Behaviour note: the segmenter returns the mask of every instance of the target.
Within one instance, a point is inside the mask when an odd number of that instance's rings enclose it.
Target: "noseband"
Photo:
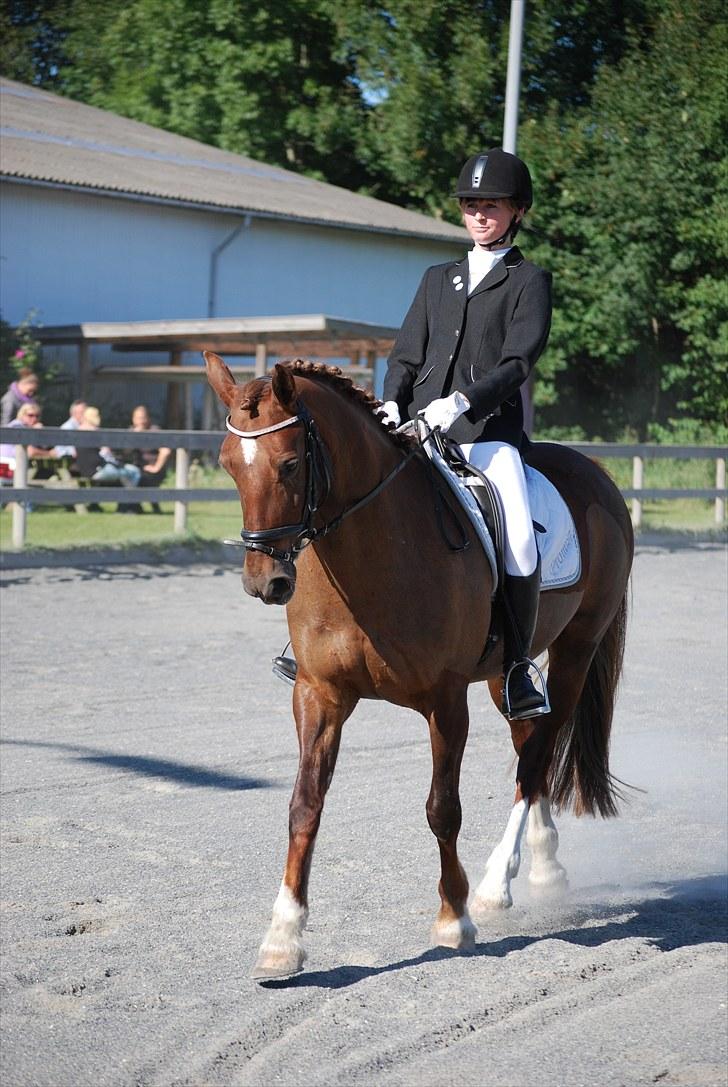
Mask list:
[[[329,495],[332,480],[330,456],[314,420],[303,403],[299,401],[298,414],[279,423],[254,431],[241,431],[233,426],[228,415],[225,427],[232,433],[244,438],[254,439],[299,423],[304,425],[306,469],[305,497],[300,522],[272,528],[252,531],[243,528],[240,533],[242,542],[225,540],[226,543],[244,547],[246,551],[261,552],[280,562],[293,563],[301,551],[310,543],[336,529],[346,517],[360,509],[379,494],[409,462],[418,450],[415,446],[404,458],[379,484],[335,518],[316,529],[312,524],[314,516]],[[285,538],[294,536],[294,543],[287,552],[270,546],[270,542]]]

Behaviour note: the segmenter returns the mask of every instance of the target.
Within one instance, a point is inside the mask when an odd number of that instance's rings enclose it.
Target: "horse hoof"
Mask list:
[[[562,899],[567,895],[569,888],[569,882],[565,869],[558,865],[555,870],[544,873],[530,873],[528,880],[530,895],[536,899],[552,901]]]
[[[465,915],[460,918],[445,922],[436,921],[433,926],[431,935],[433,945],[461,951],[472,951],[475,947],[475,938],[477,934],[477,928],[472,922],[469,916]]]
[[[507,888],[494,888],[493,890],[477,892],[471,904],[471,911],[476,917],[485,915],[497,911],[502,911],[511,908],[513,903],[511,895]]]
[[[291,976],[302,971],[305,954],[302,949],[297,949],[291,952],[261,950],[251,975],[252,979],[258,981]]]

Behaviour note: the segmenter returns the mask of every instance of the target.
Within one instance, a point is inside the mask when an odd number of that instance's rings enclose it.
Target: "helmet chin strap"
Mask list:
[[[496,240],[482,247],[489,251],[491,251],[503,245],[506,239],[514,240],[520,225],[517,215],[514,214],[508,227],[504,233]]]

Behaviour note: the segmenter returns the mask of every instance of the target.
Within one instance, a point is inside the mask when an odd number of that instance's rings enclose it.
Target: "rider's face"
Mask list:
[[[519,221],[522,216],[522,212],[514,212],[509,202],[502,199],[461,198],[460,203],[464,224],[471,238],[476,246],[486,246],[496,241],[507,231],[514,215]]]

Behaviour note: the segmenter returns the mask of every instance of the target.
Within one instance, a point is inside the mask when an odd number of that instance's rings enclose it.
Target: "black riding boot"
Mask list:
[[[543,693],[535,687],[529,675],[531,645],[536,625],[540,586],[540,559],[535,571],[527,577],[506,575],[504,588],[510,616],[505,615],[504,636],[504,685],[501,712],[510,720],[525,719],[550,712],[550,707]]]
[[[273,658],[272,665],[272,672],[279,678],[291,684],[295,684],[297,672],[297,665],[295,659],[281,655]]]

